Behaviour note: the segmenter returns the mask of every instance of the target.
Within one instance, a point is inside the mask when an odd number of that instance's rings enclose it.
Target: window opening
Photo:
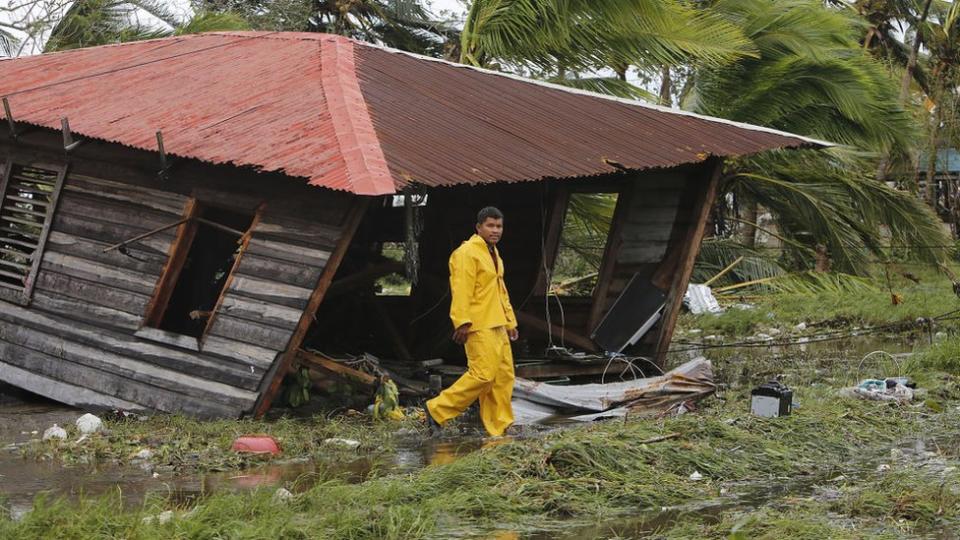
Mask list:
[[[0,203],[0,287],[3,297],[25,303],[29,300],[42,255],[63,177],[63,171],[10,164],[0,192],[2,199]]]
[[[564,220],[559,247],[551,276],[550,292],[561,296],[590,297],[597,283],[598,274],[608,238],[618,197],[618,193],[572,193],[570,198]]]
[[[184,262],[158,327],[163,330],[198,338],[202,336],[215,306],[225,286],[227,278],[240,251],[242,238],[235,232],[249,230],[254,216],[212,206],[200,206],[195,216],[196,230]]]
[[[392,272],[377,279],[375,283],[374,289],[376,296],[410,296],[412,288],[412,282],[403,272]],[[383,242],[381,250],[381,254],[384,259],[403,263],[405,259],[406,249],[406,244],[399,242]]]

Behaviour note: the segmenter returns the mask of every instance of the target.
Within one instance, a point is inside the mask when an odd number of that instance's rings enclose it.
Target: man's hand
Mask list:
[[[464,344],[466,342],[468,333],[471,327],[471,323],[465,323],[459,327],[455,330],[452,336],[452,340],[456,343],[460,345]]]
[[[507,331],[510,341],[516,341],[519,337],[519,333],[517,328],[514,328]]]

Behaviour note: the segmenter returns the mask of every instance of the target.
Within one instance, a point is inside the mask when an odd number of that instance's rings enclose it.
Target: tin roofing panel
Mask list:
[[[156,150],[156,131],[162,131],[166,153],[213,163],[252,167],[304,178],[314,185],[369,195],[392,193],[411,182],[431,186],[589,176],[611,172],[620,167],[638,170],[701,161],[710,156],[744,155],[770,149],[817,145],[822,143],[789,134],[581,92],[378,47],[337,36],[303,33],[236,32],[201,34],[68,51],[0,62],[0,95],[8,98],[15,120],[59,130],[61,117],[67,117],[75,134],[147,150]]]

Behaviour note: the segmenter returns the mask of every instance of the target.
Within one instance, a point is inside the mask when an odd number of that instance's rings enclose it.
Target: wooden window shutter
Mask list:
[[[43,253],[44,246],[51,227],[54,211],[65,173],[65,168],[29,166],[8,162],[0,186],[0,273],[0,298],[24,304],[29,303]]]

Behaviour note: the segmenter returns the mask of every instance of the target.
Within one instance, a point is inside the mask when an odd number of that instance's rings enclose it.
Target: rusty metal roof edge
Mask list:
[[[324,94],[340,153],[354,192],[365,195],[385,195],[397,193],[396,182],[389,168],[358,82],[356,73],[353,41],[337,39],[323,39],[317,41],[320,48],[322,90]],[[309,184],[314,185],[319,179],[311,177]]]
[[[723,124],[748,130],[762,132],[797,139],[806,143],[823,147],[834,147],[838,144],[814,138],[783,131],[772,128],[704,115],[680,109],[671,108],[639,101],[589,91],[524,77],[514,74],[492,70],[410,52],[381,45],[338,36],[342,39],[348,39],[359,45],[395,54],[405,55],[416,59],[434,62],[457,68],[473,70],[481,73],[503,77],[530,84],[536,85],[574,94],[613,101],[631,106],[635,106],[675,115],[691,117],[711,122]]]

